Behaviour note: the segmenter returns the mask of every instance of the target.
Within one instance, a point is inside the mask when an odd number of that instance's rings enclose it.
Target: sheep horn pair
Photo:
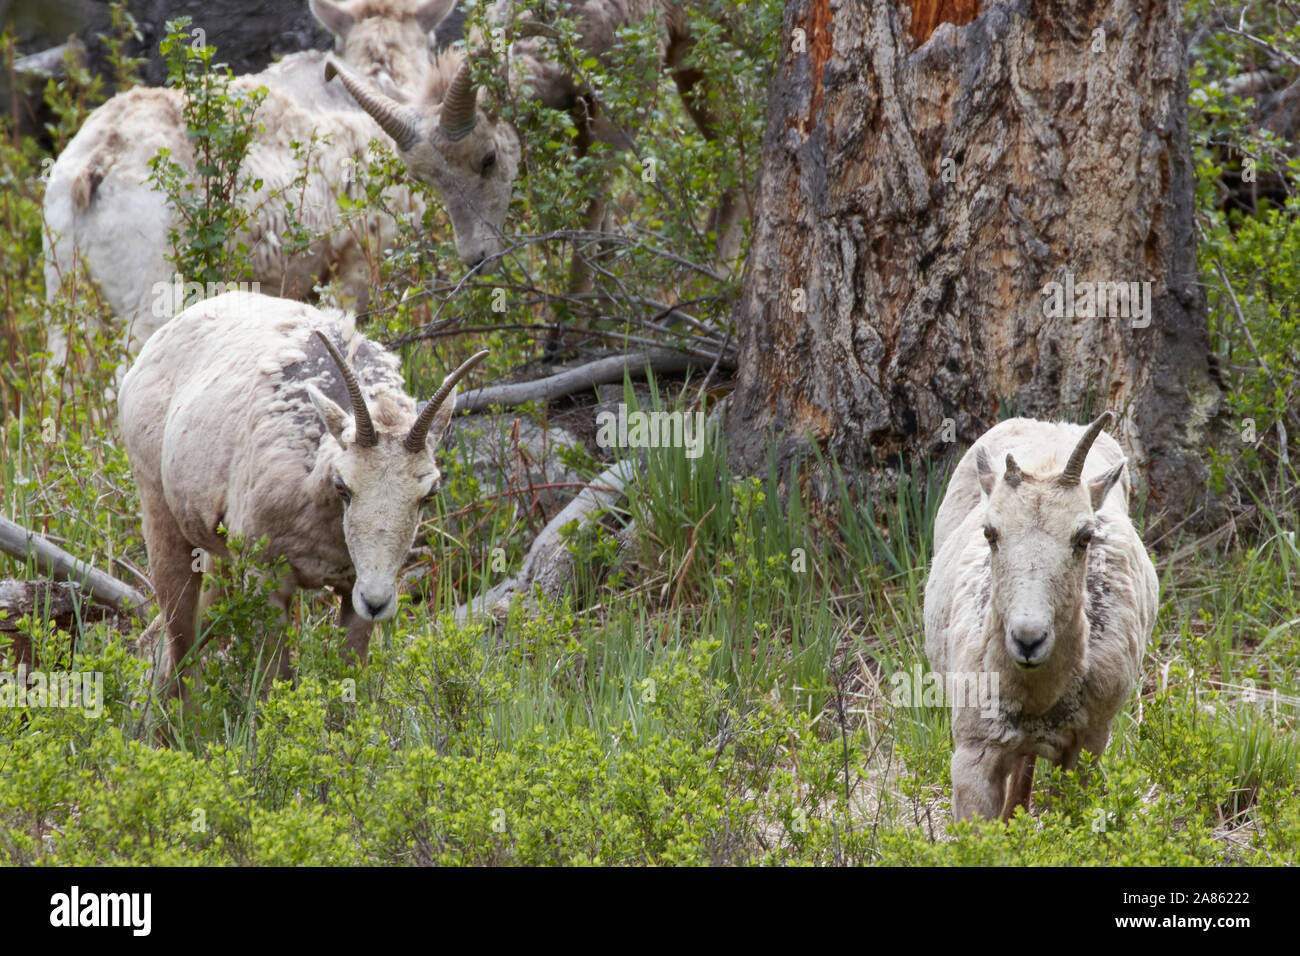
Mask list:
[[[1113,417],[1111,412],[1106,411],[1090,424],[1072,452],[1062,473],[1058,479],[1059,484],[1065,486],[1078,485],[1081,480],[1083,465],[1091,447],[1097,437]],[[1013,488],[1017,487],[1025,475],[1009,452],[1005,459],[1006,468],[1003,476],[1006,483]]]
[[[362,392],[350,365],[326,335],[321,330],[315,330],[315,334],[319,337],[338,367],[346,386],[352,404],[357,445],[364,447],[375,447],[379,442]],[[488,350],[482,350],[470,357],[448,376],[417,418],[404,440],[404,447],[412,453],[421,451],[424,447],[432,420],[457,384],[470,370],[489,354]]]
[[[337,74],[357,103],[369,114],[403,151],[409,150],[419,138],[417,122],[409,107],[400,104],[374,88],[365,80],[331,56],[326,59],[325,77],[327,82]],[[443,98],[438,128],[447,139],[454,141],[464,138],[476,125],[477,93],[473,84],[471,61],[467,58],[456,73]]]

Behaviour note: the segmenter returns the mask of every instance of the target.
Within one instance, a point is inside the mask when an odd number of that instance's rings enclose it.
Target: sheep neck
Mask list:
[[[304,484],[305,499],[315,503],[316,507],[334,516],[339,540],[347,552],[342,523],[344,509],[333,483],[334,466],[342,454],[342,449],[331,439],[325,436],[322,441],[312,470],[306,477]]]

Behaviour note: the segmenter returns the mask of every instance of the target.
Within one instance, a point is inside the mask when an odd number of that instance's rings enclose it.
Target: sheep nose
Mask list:
[[[1050,633],[1046,628],[1021,626],[1014,629],[1011,635],[1018,660],[1027,663],[1032,662],[1039,649],[1045,645]]]
[[[394,597],[391,593],[378,600],[373,600],[372,597],[358,591],[354,596],[354,603],[358,612],[368,620],[378,621],[385,620],[393,615],[396,603]]]
[[[486,246],[477,250],[469,256],[463,259],[463,263],[470,269],[477,268],[480,276],[486,276],[496,271],[498,260],[498,254],[494,249]]]

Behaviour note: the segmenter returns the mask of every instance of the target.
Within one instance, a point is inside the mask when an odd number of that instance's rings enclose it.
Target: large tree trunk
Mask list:
[[[881,477],[901,463],[950,454],[1009,413],[1080,421],[1107,407],[1121,414],[1120,437],[1149,490],[1148,517],[1177,520],[1206,502],[1204,449],[1220,398],[1209,364],[1206,314],[1196,274],[1185,76],[1177,0],[984,0],[916,0],[915,16],[906,0],[788,0],[784,50],[773,81],[749,276],[737,315],[741,345],[738,384],[728,416],[729,445],[744,468],[760,465],[766,436],[773,433],[787,462],[812,440],[846,464]],[[1050,317],[1044,287],[1073,282],[1150,282],[1149,325],[1140,317]]]

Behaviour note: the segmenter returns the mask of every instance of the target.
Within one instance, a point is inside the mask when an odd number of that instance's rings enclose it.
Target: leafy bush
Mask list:
[[[173,158],[165,147],[150,162],[152,184],[167,195],[178,220],[168,236],[175,250],[177,271],[188,280],[204,284],[239,281],[251,275],[247,246],[235,238],[248,222],[252,212],[240,197],[261,188],[261,183],[241,174],[242,163],[251,143],[264,127],[254,118],[266,95],[265,87],[248,91],[230,88],[232,76],[227,66],[213,64],[216,48],[189,36],[189,16],[169,21],[160,48],[168,63],[168,85],[184,92],[183,116],[194,153],[194,170]]]

